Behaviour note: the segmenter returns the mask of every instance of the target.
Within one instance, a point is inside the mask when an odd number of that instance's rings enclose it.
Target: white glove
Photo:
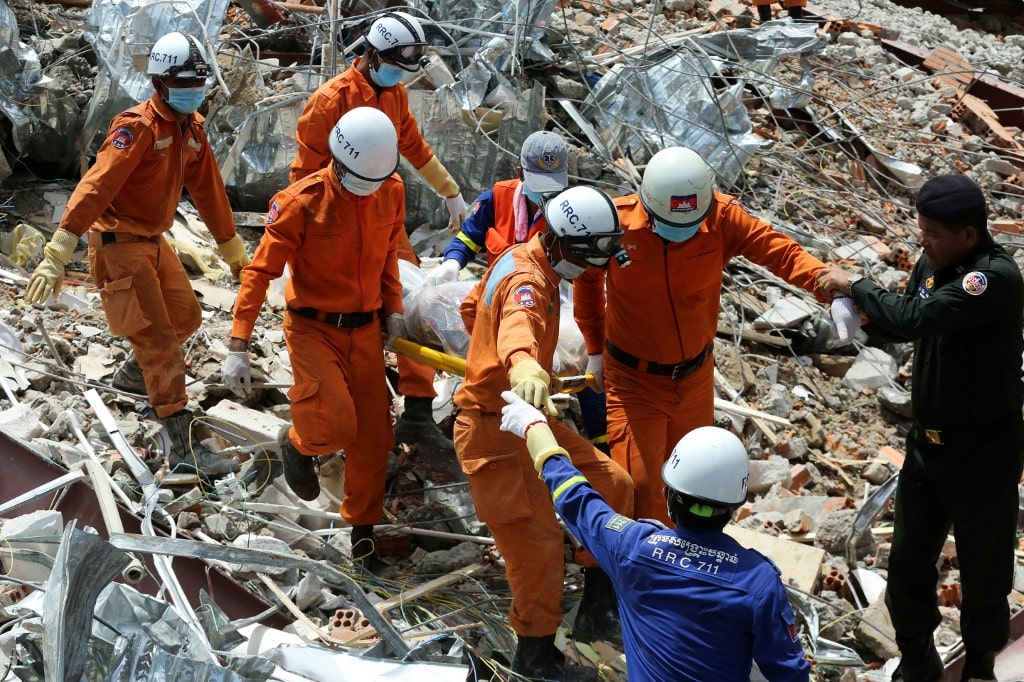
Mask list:
[[[507,403],[502,410],[501,430],[509,432],[525,440],[527,432],[531,426],[540,423],[547,423],[547,419],[541,411],[524,400],[512,391],[502,391],[501,396]]]
[[[860,327],[860,317],[854,309],[853,299],[843,296],[832,299],[830,311],[832,331],[836,347],[847,345],[851,343]]]
[[[230,351],[224,361],[222,367],[222,375],[225,385],[233,391],[237,396],[245,398],[251,395],[251,366],[248,352],[243,351],[239,352]]]
[[[445,259],[426,276],[425,283],[430,286],[436,286],[443,283],[452,282],[457,280],[462,265],[456,259]]]
[[[602,353],[589,355],[585,372],[594,376],[596,389],[600,392],[604,392],[605,388],[604,381],[604,366]]]
[[[450,232],[456,233],[461,229],[461,225],[468,216],[469,212],[469,207],[464,200],[460,193],[450,197],[445,198],[450,217],[448,228]]]
[[[391,313],[386,320],[387,337],[385,343],[385,347],[391,348],[397,338],[406,338],[408,335],[403,313]]]

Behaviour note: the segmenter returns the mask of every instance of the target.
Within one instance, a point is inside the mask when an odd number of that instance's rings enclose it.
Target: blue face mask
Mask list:
[[[523,195],[529,200],[539,207],[543,207],[543,195],[539,192],[535,192],[529,189],[525,182],[523,184]]]
[[[700,222],[696,225],[684,228],[671,226],[652,218],[653,224],[653,231],[659,236],[671,242],[678,243],[685,242],[694,236],[700,228]]]
[[[375,69],[371,64],[370,69],[370,74],[373,81],[380,87],[390,87],[395,85],[402,81],[405,71],[399,67],[382,62],[381,63],[380,69]]]
[[[205,87],[195,87],[193,88],[168,88],[167,102],[170,107],[179,113],[187,115],[193,113],[198,110],[204,100],[206,89]]]

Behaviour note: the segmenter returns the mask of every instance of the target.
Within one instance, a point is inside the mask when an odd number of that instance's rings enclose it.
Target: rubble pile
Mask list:
[[[206,103],[207,126],[249,251],[259,242],[268,197],[286,185],[297,118],[310,91],[343,67],[366,14],[337,16],[314,3],[197,2],[195,19],[174,12],[146,21],[145,1],[45,4],[0,0],[0,381],[0,454],[6,466],[0,489],[0,678],[39,679],[57,669],[110,680],[150,661],[170,679],[357,679],[392,674],[398,679],[484,679],[505,669],[514,646],[500,554],[476,517],[459,463],[417,444],[392,451],[380,546],[392,575],[368,575],[354,566],[339,506],[345,465],[342,453],[322,459],[320,499],[305,503],[282,480],[256,481],[259,459],[274,456],[277,432],[289,419],[290,367],[282,333],[283,281],[273,284],[250,346],[260,390],[241,402],[223,386],[220,375],[236,288],[188,201],[168,234],[191,275],[204,308],[204,326],[186,345],[190,403],[204,409],[192,436],[233,462],[233,473],[217,478],[165,469],[165,436],[141,396],[114,390],[109,381],[131,348],[110,333],[89,278],[84,246],[75,256],[59,304],[34,310],[19,297],[110,114],[130,105],[137,79],[129,67],[154,36],[200,22],[216,45],[221,74]],[[834,0],[799,24],[783,18],[758,27],[751,7],[737,0],[502,3],[453,1],[411,8],[430,18],[431,65],[409,85],[410,101],[425,136],[469,197],[514,174],[520,143],[534,129],[554,129],[570,142],[570,175],[614,193],[632,192],[650,155],[667,143],[691,146],[712,163],[722,188],[822,259],[860,272],[892,291],[901,291],[918,251],[911,197],[927,177],[966,171],[986,190],[995,238],[1024,266],[1024,37],[961,28],[936,15],[879,1]],[[821,304],[760,267],[739,258],[727,268],[715,352],[718,423],[744,435],[751,457],[750,500],[729,531],[777,561],[798,615],[801,638],[821,680],[888,680],[898,655],[884,603],[892,495],[910,419],[911,345],[874,345],[863,331],[851,346],[836,348]],[[402,272],[413,339],[458,355],[466,350],[456,303],[483,269],[473,265],[447,290],[423,286],[421,272]],[[405,168],[411,241],[429,270],[447,243],[445,203]],[[950,540],[941,568],[939,650],[950,660],[960,652],[958,563]],[[608,646],[583,647],[563,638],[565,651],[612,680],[625,678],[621,654]],[[439,373],[434,417],[450,432],[457,376]],[[558,355],[566,374],[581,372],[579,338],[566,332]],[[1013,613],[1024,605],[1024,550],[1014,572]],[[578,566],[567,564],[565,611],[577,602]],[[579,422],[579,402],[565,394],[558,403],[566,420]],[[65,617],[69,604],[95,619]]]

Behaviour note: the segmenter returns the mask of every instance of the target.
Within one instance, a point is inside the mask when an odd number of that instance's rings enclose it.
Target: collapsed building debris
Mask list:
[[[204,302],[204,326],[186,345],[190,399],[207,410],[196,434],[240,470],[217,480],[163,469],[164,436],[140,396],[113,391],[108,382],[130,347],[108,331],[79,252],[58,305],[41,311],[25,307],[20,292],[110,116],[145,96],[148,80],[135,66],[154,38],[170,30],[197,30],[218,55],[218,81],[206,104],[207,126],[245,239],[256,243],[269,197],[287,183],[296,122],[308,95],[359,49],[361,24],[377,4],[239,2],[69,2],[46,4],[1,0],[0,5],[0,233],[4,262],[0,277],[0,425],[5,476],[0,477],[0,669],[19,676],[107,679],[150,664],[171,679],[339,679],[338,675],[444,679],[504,675],[513,646],[500,555],[477,519],[459,465],[417,445],[393,451],[381,544],[395,579],[368,576],[355,569],[340,514],[344,458],[332,455],[321,464],[322,493],[313,503],[296,499],[281,479],[257,493],[251,479],[259,458],[273,455],[277,431],[287,420],[291,372],[280,324],[282,282],[276,283],[252,343],[261,389],[237,402],[219,378],[234,291],[187,201],[170,233]],[[514,174],[520,142],[542,126],[569,140],[572,177],[619,193],[633,190],[651,153],[670,143],[694,147],[711,161],[723,186],[822,259],[864,272],[891,291],[901,291],[918,249],[910,197],[928,176],[967,170],[987,190],[996,238],[1023,266],[1024,162],[1024,36],[965,30],[919,10],[841,0],[808,10],[811,22],[775,21],[755,27],[750,7],[740,2],[458,2],[410,7],[430,18],[431,65],[409,85],[411,105],[426,137],[469,197]],[[745,435],[751,457],[750,497],[731,532],[778,563],[800,620],[800,634],[820,679],[888,679],[898,655],[884,602],[893,487],[909,419],[910,346],[875,347],[863,332],[849,349],[834,348],[822,306],[755,264],[739,260],[728,267],[716,343],[716,420]],[[480,271],[471,267],[460,282],[425,288],[421,271],[403,266],[408,323],[418,342],[462,358],[468,342],[457,306]],[[411,241],[428,269],[449,239],[444,202],[404,167]],[[936,638],[952,672],[960,663],[958,561],[951,541],[944,552],[938,596],[944,617]],[[563,637],[565,650],[613,679],[624,679],[621,655],[609,647],[582,647]],[[587,360],[566,304],[558,372],[578,375]],[[1012,593],[1014,637],[1024,634],[1024,547],[1020,548]],[[456,373],[439,374],[435,418],[450,428]],[[563,416],[578,421],[579,404],[563,395]],[[581,578],[569,565],[567,608]]]

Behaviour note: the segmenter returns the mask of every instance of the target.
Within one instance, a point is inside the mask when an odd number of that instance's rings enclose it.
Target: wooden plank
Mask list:
[[[782,337],[745,329],[739,329],[720,322],[717,327],[717,333],[723,335],[733,337],[738,336],[744,340],[769,345],[780,348],[788,348],[790,345],[790,341]]]
[[[478,562],[426,582],[410,590],[405,591],[391,598],[378,602],[375,606],[381,613],[418,598],[428,593],[460,582],[466,578],[482,571],[487,568],[487,564]]]
[[[811,592],[817,581],[826,553],[824,549],[804,545],[799,543],[729,524],[723,531],[746,547],[752,548],[771,558],[781,572],[783,581],[804,591]]]

